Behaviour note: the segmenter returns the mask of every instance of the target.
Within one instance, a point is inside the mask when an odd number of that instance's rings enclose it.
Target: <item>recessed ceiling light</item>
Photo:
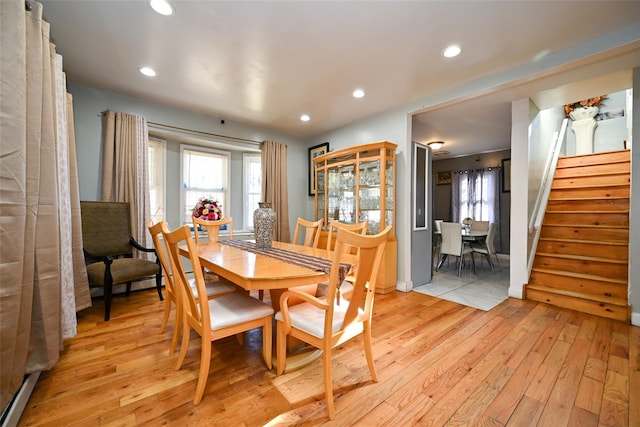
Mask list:
[[[174,14],[174,9],[172,5],[168,1],[164,0],[150,0],[149,3],[153,10],[160,14],[165,16],[169,16]]]
[[[353,97],[357,98],[361,98],[364,97],[365,93],[362,89],[356,89],[353,93]]]
[[[156,75],[156,71],[149,67],[141,67],[140,69],[139,67],[139,72],[144,75],[148,77],[155,77]]]
[[[304,114],[300,116],[300,120],[306,122],[310,120],[310,116],[308,114]]]
[[[447,47],[442,53],[444,57],[451,58],[457,56],[461,53],[461,49],[460,47],[456,45],[452,45],[452,46]]]

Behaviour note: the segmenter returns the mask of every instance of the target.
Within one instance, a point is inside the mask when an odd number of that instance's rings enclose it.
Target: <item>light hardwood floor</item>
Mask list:
[[[192,403],[198,373],[200,348],[194,336],[182,370],[174,370],[177,354],[168,355],[173,323],[159,335],[163,305],[151,289],[113,298],[112,320],[104,323],[102,299],[94,299],[94,307],[79,313],[79,334],[66,342],[60,360],[51,371],[43,373],[21,418],[20,426],[42,425],[63,426],[203,425],[212,426],[314,425],[409,426],[413,425],[560,426],[640,426],[640,328],[619,322],[532,302],[509,299],[488,313],[415,292],[396,292],[376,297],[373,347],[380,383],[373,383],[369,375],[360,339],[343,345],[333,357],[336,421],[328,422],[323,394],[321,360],[279,377],[266,368],[259,354],[260,334],[255,330],[246,335],[243,348],[234,337],[213,343],[213,358],[203,401],[196,407]]]

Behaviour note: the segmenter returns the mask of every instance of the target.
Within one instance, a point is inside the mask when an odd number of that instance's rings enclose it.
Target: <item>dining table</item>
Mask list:
[[[273,241],[270,249],[258,249],[253,240],[222,240],[217,242],[196,244],[201,266],[248,291],[259,290],[269,291],[274,312],[280,311],[280,296],[289,288],[297,288],[307,293],[314,294],[319,283],[328,281],[333,254],[330,250],[315,248],[289,243]],[[316,359],[321,354],[320,350],[307,348],[291,351],[287,358],[287,371],[304,365]],[[344,277],[356,259],[355,255],[343,254],[341,261],[341,273]],[[187,246],[180,246],[181,254],[188,254]],[[288,304],[295,305],[295,300],[290,300]],[[291,350],[296,343],[288,345]]]

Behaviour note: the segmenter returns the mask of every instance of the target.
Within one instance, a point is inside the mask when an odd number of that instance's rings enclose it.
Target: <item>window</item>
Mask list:
[[[244,190],[243,203],[244,220],[245,228],[249,229],[253,229],[253,213],[258,207],[258,203],[261,198],[261,180],[262,176],[261,171],[261,154],[245,153],[244,152],[243,157]]]
[[[191,212],[200,197],[208,197],[216,199],[221,203],[224,216],[230,216],[229,179],[230,152],[216,150],[193,146],[181,145],[182,171],[182,187],[181,191],[182,219],[182,224],[191,223]]]
[[[481,170],[474,170],[458,172],[454,173],[453,190],[453,196],[454,207],[453,220],[457,222],[461,221],[465,218],[471,218],[475,220],[480,220],[499,223],[499,168],[488,168]]]
[[[149,138],[148,147],[149,197],[151,217],[154,223],[165,220],[165,141],[153,138]]]

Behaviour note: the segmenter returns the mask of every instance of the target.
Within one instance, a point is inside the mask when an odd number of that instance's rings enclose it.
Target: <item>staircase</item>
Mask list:
[[[525,288],[525,298],[609,318],[628,322],[630,318],[630,308],[628,302],[628,256],[630,189],[630,150],[617,151],[559,158],[528,284]]]

